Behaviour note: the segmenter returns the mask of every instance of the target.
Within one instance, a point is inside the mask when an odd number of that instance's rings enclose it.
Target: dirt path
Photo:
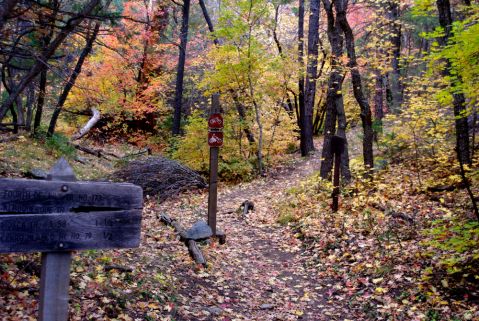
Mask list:
[[[202,247],[210,265],[206,270],[194,271],[191,261],[185,258],[176,271],[180,285],[176,320],[328,320],[335,319],[328,311],[327,307],[332,285],[325,280],[319,278],[317,268],[307,266],[307,256],[293,231],[276,223],[278,215],[272,205],[285,196],[286,191],[319,168],[320,161],[319,152],[306,159],[297,158],[295,162],[277,171],[268,177],[220,191],[219,200],[218,226],[227,232],[227,244],[223,246],[217,245]],[[157,210],[173,213],[187,227],[199,218],[205,218],[206,208],[206,195],[185,197],[164,203]],[[256,209],[245,220],[236,211],[242,202],[247,199],[254,202]]]

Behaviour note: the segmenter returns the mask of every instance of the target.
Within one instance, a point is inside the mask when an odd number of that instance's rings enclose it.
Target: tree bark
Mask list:
[[[399,111],[403,100],[403,86],[401,80],[400,60],[401,48],[401,34],[400,13],[399,0],[391,0],[388,4],[389,9],[388,14],[388,18],[391,25],[391,34],[390,39],[392,46],[392,55],[391,59],[392,71],[390,74],[391,87],[392,93],[391,97],[392,99],[392,110],[395,112]]]
[[[467,116],[465,116],[466,108],[466,104],[464,95],[462,92],[458,92],[457,89],[462,81],[459,76],[454,74],[451,60],[446,60],[446,68],[444,71],[444,75],[449,77],[451,80],[450,86],[455,87],[455,91],[453,94],[453,108],[455,119],[456,143],[456,150],[459,162],[463,164],[471,164],[469,141],[469,128]],[[453,21],[452,17],[450,4],[449,0],[437,0],[436,3],[439,15],[439,22],[444,31],[444,36],[440,40],[442,46],[446,46],[452,35],[452,25]]]
[[[298,9],[298,68],[299,72],[298,85],[298,103],[296,111],[298,121],[298,125],[300,128],[301,133],[303,124],[302,119],[303,116],[300,114],[304,114],[305,104],[305,89],[304,66],[304,17],[305,7],[304,0],[299,0]]]
[[[208,11],[204,2],[204,0],[199,0],[199,3],[202,10],[203,15],[208,26],[209,31],[213,34],[213,41],[216,46],[220,45],[219,44],[219,41],[215,35],[214,37],[214,27],[211,19],[209,15]]]
[[[244,124],[244,126],[243,130],[246,135],[249,144],[253,144],[256,142],[254,136],[246,122],[246,113],[244,105],[239,101],[239,99],[234,91],[235,90],[231,90],[231,93],[239,116],[240,122]]]
[[[172,133],[174,135],[181,135],[181,122],[182,106],[183,92],[184,72],[186,57],[186,53],[188,37],[189,12],[190,8],[190,0],[184,0],[182,8],[182,22],[180,34],[180,38],[179,57],[178,61],[176,83],[175,92],[174,109],[174,113]]]
[[[21,80],[13,92],[3,103],[0,107],[0,122],[4,118],[6,113],[18,97],[32,80],[34,80],[40,73],[48,68],[45,62],[47,62],[54,54],[59,47],[76,27],[80,25],[82,21],[92,13],[94,9],[98,7],[101,3],[101,0],[90,0],[85,6],[81,12],[73,17],[71,17],[61,29],[58,34],[49,45],[42,51],[37,60],[30,70]]]
[[[318,61],[319,45],[319,18],[320,0],[310,0],[310,11],[308,35],[307,66],[305,89],[304,109],[300,110],[301,136],[300,144],[302,156],[307,156],[310,152],[314,150],[313,135],[313,113],[316,90],[316,82]]]
[[[344,139],[344,150],[341,156],[341,173],[344,182],[349,182],[351,178],[349,167],[349,160],[348,145],[346,135],[346,129],[347,123],[344,108],[344,104],[342,92],[342,86],[344,78],[340,60],[343,50],[343,40],[341,34],[341,30],[337,20],[335,19],[332,5],[329,0],[323,0],[323,4],[326,12],[327,20],[327,27],[328,39],[330,43],[332,52],[331,59],[331,68],[330,77],[328,81],[328,88],[326,102],[326,116],[324,130],[324,138],[320,174],[322,178],[329,179],[333,166],[333,155],[331,147],[331,140],[336,131],[336,120],[338,128],[336,134]]]
[[[384,116],[384,76],[380,72],[376,70],[375,73],[375,83],[374,106],[374,113],[375,123],[377,128],[375,128],[375,139],[377,142],[377,136],[378,132],[382,132],[382,120]]]
[[[373,145],[373,140],[372,117],[369,103],[363,92],[361,77],[357,63],[354,39],[354,35],[347,19],[347,0],[336,0],[334,4],[336,12],[336,17],[345,37],[345,43],[349,61],[348,65],[350,68],[354,95],[360,107],[361,111],[360,116],[362,121],[363,133],[363,155],[365,167],[368,173],[374,168]]]
[[[96,124],[100,119],[101,115],[99,111],[95,108],[91,108],[92,116],[89,120],[85,125],[85,126],[80,129],[78,133],[77,133],[72,136],[72,140],[77,140],[81,138],[87,134]]]
[[[81,72],[83,64],[88,56],[91,52],[95,41],[99,32],[101,24],[97,22],[94,27],[94,29],[90,36],[87,39],[86,45],[82,51],[73,71],[60,96],[58,99],[56,106],[51,118],[48,130],[48,135],[51,136],[54,134],[57,121],[66,100],[77,79]]]

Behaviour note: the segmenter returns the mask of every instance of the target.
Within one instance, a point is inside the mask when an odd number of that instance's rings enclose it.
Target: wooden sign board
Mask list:
[[[132,184],[118,183],[57,181],[42,181],[18,179],[0,179],[0,253],[23,252],[51,252],[93,249],[138,247],[140,242],[141,217],[143,200],[141,188]]]
[[[208,127],[214,129],[221,129],[224,127],[224,123],[222,115],[219,113],[215,113],[211,114],[208,120]]]
[[[208,145],[211,147],[221,147],[223,144],[223,132],[208,132]]]

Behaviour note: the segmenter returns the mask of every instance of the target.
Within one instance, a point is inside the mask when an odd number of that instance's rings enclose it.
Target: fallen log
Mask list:
[[[206,261],[203,255],[196,242],[197,241],[192,240],[188,240],[188,250],[190,255],[194,260],[196,263],[201,264],[206,267]]]
[[[95,108],[91,108],[92,116],[88,122],[86,123],[84,127],[79,130],[79,132],[73,135],[72,138],[73,141],[81,138],[87,134],[96,124],[100,119],[101,115],[99,111]]]
[[[93,155],[99,158],[104,158],[108,160],[111,160],[106,156],[111,156],[118,159],[120,158],[119,156],[113,153],[107,152],[103,150],[99,149],[95,149],[87,147],[77,144],[70,143],[70,145],[74,147],[74,148],[91,155]]]
[[[187,238],[187,233],[180,223],[165,213],[161,213],[158,218],[166,225],[173,227],[180,238],[180,241],[184,243],[187,247],[190,255],[195,262],[204,266],[206,266],[206,261],[200,249],[195,241]]]

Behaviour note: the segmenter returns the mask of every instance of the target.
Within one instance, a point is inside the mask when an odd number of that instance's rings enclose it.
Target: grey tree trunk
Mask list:
[[[354,95],[360,107],[361,111],[360,116],[362,121],[363,133],[363,153],[364,163],[367,173],[374,168],[373,145],[373,134],[371,110],[368,101],[363,92],[361,77],[357,63],[354,39],[354,35],[347,19],[347,0],[336,0],[334,4],[336,11],[336,17],[345,37],[345,43],[349,61],[348,65],[350,68]]]
[[[176,85],[175,89],[174,112],[172,134],[175,135],[181,135],[181,122],[183,93],[184,71],[185,66],[188,36],[189,15],[190,5],[190,0],[184,0],[182,8],[182,22],[180,34],[180,39],[179,56],[177,70]]]
[[[332,5],[329,0],[323,0],[323,4],[326,12],[327,20],[327,29],[328,37],[332,50],[331,70],[330,77],[328,81],[327,104],[322,155],[322,159],[320,173],[321,177],[325,179],[329,179],[333,166],[333,154],[331,148],[331,139],[336,131],[336,120],[337,122],[337,135],[341,137],[345,140],[344,150],[341,160],[341,174],[345,183],[351,180],[351,174],[349,168],[349,160],[348,145],[346,135],[346,126],[347,126],[342,92],[343,74],[343,69],[339,60],[343,51],[343,41],[338,23],[334,16]]]
[[[304,157],[314,150],[313,135],[313,114],[316,90],[316,82],[318,62],[319,44],[319,18],[320,0],[310,0],[310,11],[308,37],[307,64],[305,90],[304,109],[300,110],[301,136],[301,153]]]

